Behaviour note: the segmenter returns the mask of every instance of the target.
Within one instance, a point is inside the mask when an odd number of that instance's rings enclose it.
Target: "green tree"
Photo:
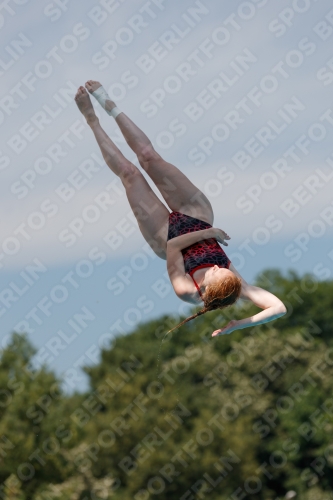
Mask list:
[[[76,428],[72,424],[72,430],[65,409],[68,402],[61,389],[61,381],[45,366],[34,370],[31,363],[36,352],[25,335],[13,334],[9,343],[1,353],[0,364],[0,392],[1,396],[0,413],[0,480],[3,485],[9,478],[6,488],[9,492],[16,489],[24,491],[24,499],[29,500],[33,498],[35,492],[42,483],[51,481],[61,482],[71,473],[72,465],[68,459],[66,451],[76,433]]]
[[[0,466],[5,498],[13,500],[97,500],[197,499],[224,500],[248,498],[255,500],[275,500],[293,492],[304,500],[328,500],[333,487],[333,407],[332,386],[333,366],[332,313],[333,281],[316,283],[310,275],[299,276],[293,271],[284,276],[278,270],[268,270],[258,277],[257,284],[277,294],[288,306],[288,314],[275,322],[212,339],[210,334],[233,316],[237,319],[255,313],[257,309],[245,302],[225,311],[216,311],[199,317],[168,336],[163,334],[181,319],[167,316],[139,325],[128,335],[122,336],[102,351],[99,364],[85,369],[90,379],[90,389],[84,394],[65,395],[60,392],[61,381],[46,367],[28,372],[35,352],[25,336],[13,334],[12,342],[1,354],[0,377]],[[29,480],[17,482],[20,464],[29,461],[36,448],[43,450],[43,445],[51,436],[55,453],[42,455],[44,463],[33,460],[34,476]]]

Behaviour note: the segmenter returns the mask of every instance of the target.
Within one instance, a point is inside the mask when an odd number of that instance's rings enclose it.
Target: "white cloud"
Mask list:
[[[97,223],[85,226],[83,235],[73,247],[66,249],[58,240],[58,235],[113,178],[106,168],[78,193],[70,203],[64,204],[55,194],[55,188],[92,153],[100,154],[89,127],[84,127],[83,140],[77,140],[74,150],[62,143],[67,155],[58,163],[54,163],[52,170],[48,175],[35,177],[36,186],[27,197],[20,200],[11,192],[11,187],[21,176],[34,169],[34,165],[72,124],[82,117],[73,102],[29,144],[22,154],[18,155],[6,143],[44,105],[52,102],[53,94],[69,80],[78,85],[89,78],[100,79],[106,87],[119,81],[124,72],[129,70],[139,76],[139,83],[135,88],[126,90],[126,97],[118,104],[150,137],[155,144],[158,133],[169,129],[170,122],[177,116],[187,127],[187,133],[182,137],[176,138],[172,148],[158,150],[166,159],[176,164],[200,188],[216,177],[218,169],[225,165],[236,177],[236,181],[228,187],[224,186],[221,195],[211,198],[216,214],[216,221],[231,220],[235,242],[244,239],[244,230],[249,232],[269,214],[274,213],[284,217],[284,226],[279,238],[289,238],[329,201],[329,184],[304,206],[296,217],[289,219],[281,212],[280,205],[316,167],[325,167],[325,159],[331,152],[331,142],[328,136],[324,141],[313,145],[311,152],[286,179],[282,179],[272,191],[264,190],[259,204],[246,216],[236,206],[236,200],[259,179],[262,171],[270,166],[329,106],[331,89],[322,85],[316,78],[317,69],[330,57],[330,45],[315,37],[312,27],[326,12],[327,7],[319,3],[312,6],[308,13],[295,15],[295,23],[282,38],[277,38],[269,30],[269,24],[289,2],[285,1],[275,4],[267,4],[250,20],[239,20],[241,31],[234,30],[229,44],[214,48],[211,59],[201,54],[204,66],[192,64],[198,73],[187,82],[182,81],[181,88],[177,93],[166,92],[165,100],[157,115],[149,120],[140,109],[141,102],[162,86],[170,75],[177,75],[176,70],[188,57],[224,20],[230,13],[236,12],[242,1],[227,7],[216,1],[206,2],[210,12],[181,43],[177,45],[151,73],[146,75],[138,68],[136,61],[172,24],[181,22],[181,14],[194,3],[189,0],[181,4],[175,2],[165,3],[165,11],[149,22],[149,27],[135,37],[131,44],[118,47],[115,60],[103,71],[92,63],[92,56],[125,25],[132,15],[139,12],[143,2],[125,2],[99,27],[86,15],[92,7],[90,2],[81,2],[79,10],[69,3],[68,10],[57,22],[52,23],[44,14],[44,5],[32,10],[33,1],[19,8],[4,32],[8,44],[13,33],[23,32],[34,40],[34,46],[5,74],[2,96],[12,88],[65,35],[71,33],[75,24],[82,20],[92,33],[73,53],[62,54],[64,64],[54,63],[53,75],[38,82],[37,88],[2,125],[3,142],[2,153],[10,156],[12,165],[0,172],[2,184],[2,239],[7,238],[47,197],[59,203],[59,213],[40,231],[35,232],[31,241],[24,244],[19,255],[5,259],[9,267],[18,268],[34,256],[43,254],[50,265],[63,263],[85,256],[91,246],[101,241],[102,236],[130,211],[126,198],[118,200],[115,209],[102,214]],[[264,96],[260,108],[253,107],[253,114],[224,142],[215,142],[203,166],[195,167],[188,158],[189,149],[198,146],[198,141],[211,134],[212,127],[219,122],[224,122],[224,116],[266,75],[279,60],[284,60],[287,53],[296,48],[299,41],[304,36],[315,42],[317,46],[316,54],[307,57],[299,68],[288,67],[289,78],[280,78],[280,86],[276,93]],[[300,98],[306,108],[284,133],[269,145],[244,173],[230,159],[269,119],[275,119],[278,111],[293,96]],[[184,112],[185,105],[198,96],[219,72],[230,70],[230,63],[246,47],[258,57],[258,62],[195,123]],[[111,256],[128,254],[141,245],[143,240],[138,230],[114,253],[109,250]],[[110,135],[114,135],[116,124],[102,111],[101,122]],[[133,159],[133,154],[125,144],[117,143],[128,159]]]

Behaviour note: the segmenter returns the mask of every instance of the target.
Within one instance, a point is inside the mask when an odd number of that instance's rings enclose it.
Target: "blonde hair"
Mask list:
[[[241,279],[234,274],[231,274],[219,283],[207,285],[203,296],[204,308],[194,315],[190,316],[166,333],[170,333],[184,324],[205,313],[218,309],[223,309],[235,303],[239,297],[241,292]]]

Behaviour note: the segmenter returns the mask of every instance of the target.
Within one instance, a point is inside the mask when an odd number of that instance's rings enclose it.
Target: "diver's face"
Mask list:
[[[225,268],[220,268],[219,266],[215,265],[211,267],[206,271],[205,276],[204,283],[206,284],[219,282],[226,278],[229,275],[234,274],[229,270]]]

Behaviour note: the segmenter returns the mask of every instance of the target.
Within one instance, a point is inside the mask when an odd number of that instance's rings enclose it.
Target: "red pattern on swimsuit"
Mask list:
[[[198,242],[183,249],[182,252],[184,260],[185,272],[192,275],[196,269],[204,267],[210,267],[214,265],[225,268],[229,268],[231,262],[223,250],[219,245],[216,239],[210,238]],[[168,240],[181,235],[200,230],[212,227],[209,223],[178,212],[171,212],[169,216]]]

